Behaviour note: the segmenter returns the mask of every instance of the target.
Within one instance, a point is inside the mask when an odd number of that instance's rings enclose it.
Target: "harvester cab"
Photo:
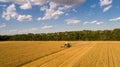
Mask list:
[[[64,47],[69,48],[71,47],[71,44],[67,42],[64,44]]]

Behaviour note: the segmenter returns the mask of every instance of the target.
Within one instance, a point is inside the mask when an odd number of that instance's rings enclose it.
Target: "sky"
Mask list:
[[[18,34],[37,33],[45,33],[58,32],[71,31],[90,30],[112,30],[116,28],[120,28],[120,0],[0,0],[0,35],[11,35]]]

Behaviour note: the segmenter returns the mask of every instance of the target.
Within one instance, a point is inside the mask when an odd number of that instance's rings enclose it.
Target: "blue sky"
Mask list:
[[[10,35],[17,34],[36,33],[41,33],[56,32],[67,31],[71,31],[86,30],[84,29],[91,30],[100,30],[111,29],[120,28],[120,0],[0,0],[0,35]]]

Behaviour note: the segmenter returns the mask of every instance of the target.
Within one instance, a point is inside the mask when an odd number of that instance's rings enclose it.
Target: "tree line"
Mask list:
[[[54,33],[47,33],[35,34],[31,33],[25,34],[9,35],[0,35],[0,41],[65,41],[63,40],[72,41],[120,41],[120,28],[116,28],[118,29],[110,30],[99,30],[95,31],[91,30],[75,31],[58,32]]]

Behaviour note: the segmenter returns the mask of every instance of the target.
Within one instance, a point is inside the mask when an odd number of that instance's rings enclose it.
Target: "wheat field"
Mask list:
[[[62,45],[61,44],[65,43],[61,41],[62,42],[54,42],[46,41],[48,42],[44,41],[46,42],[42,41],[2,41],[4,42],[0,42],[0,67],[14,67],[22,65],[30,62],[45,56],[59,51],[64,49],[59,47]]]
[[[70,48],[61,48],[65,41],[7,41],[5,42],[0,42],[0,67],[14,67],[18,66],[23,67],[120,67],[120,42],[118,41],[69,41],[72,45],[72,47]]]

